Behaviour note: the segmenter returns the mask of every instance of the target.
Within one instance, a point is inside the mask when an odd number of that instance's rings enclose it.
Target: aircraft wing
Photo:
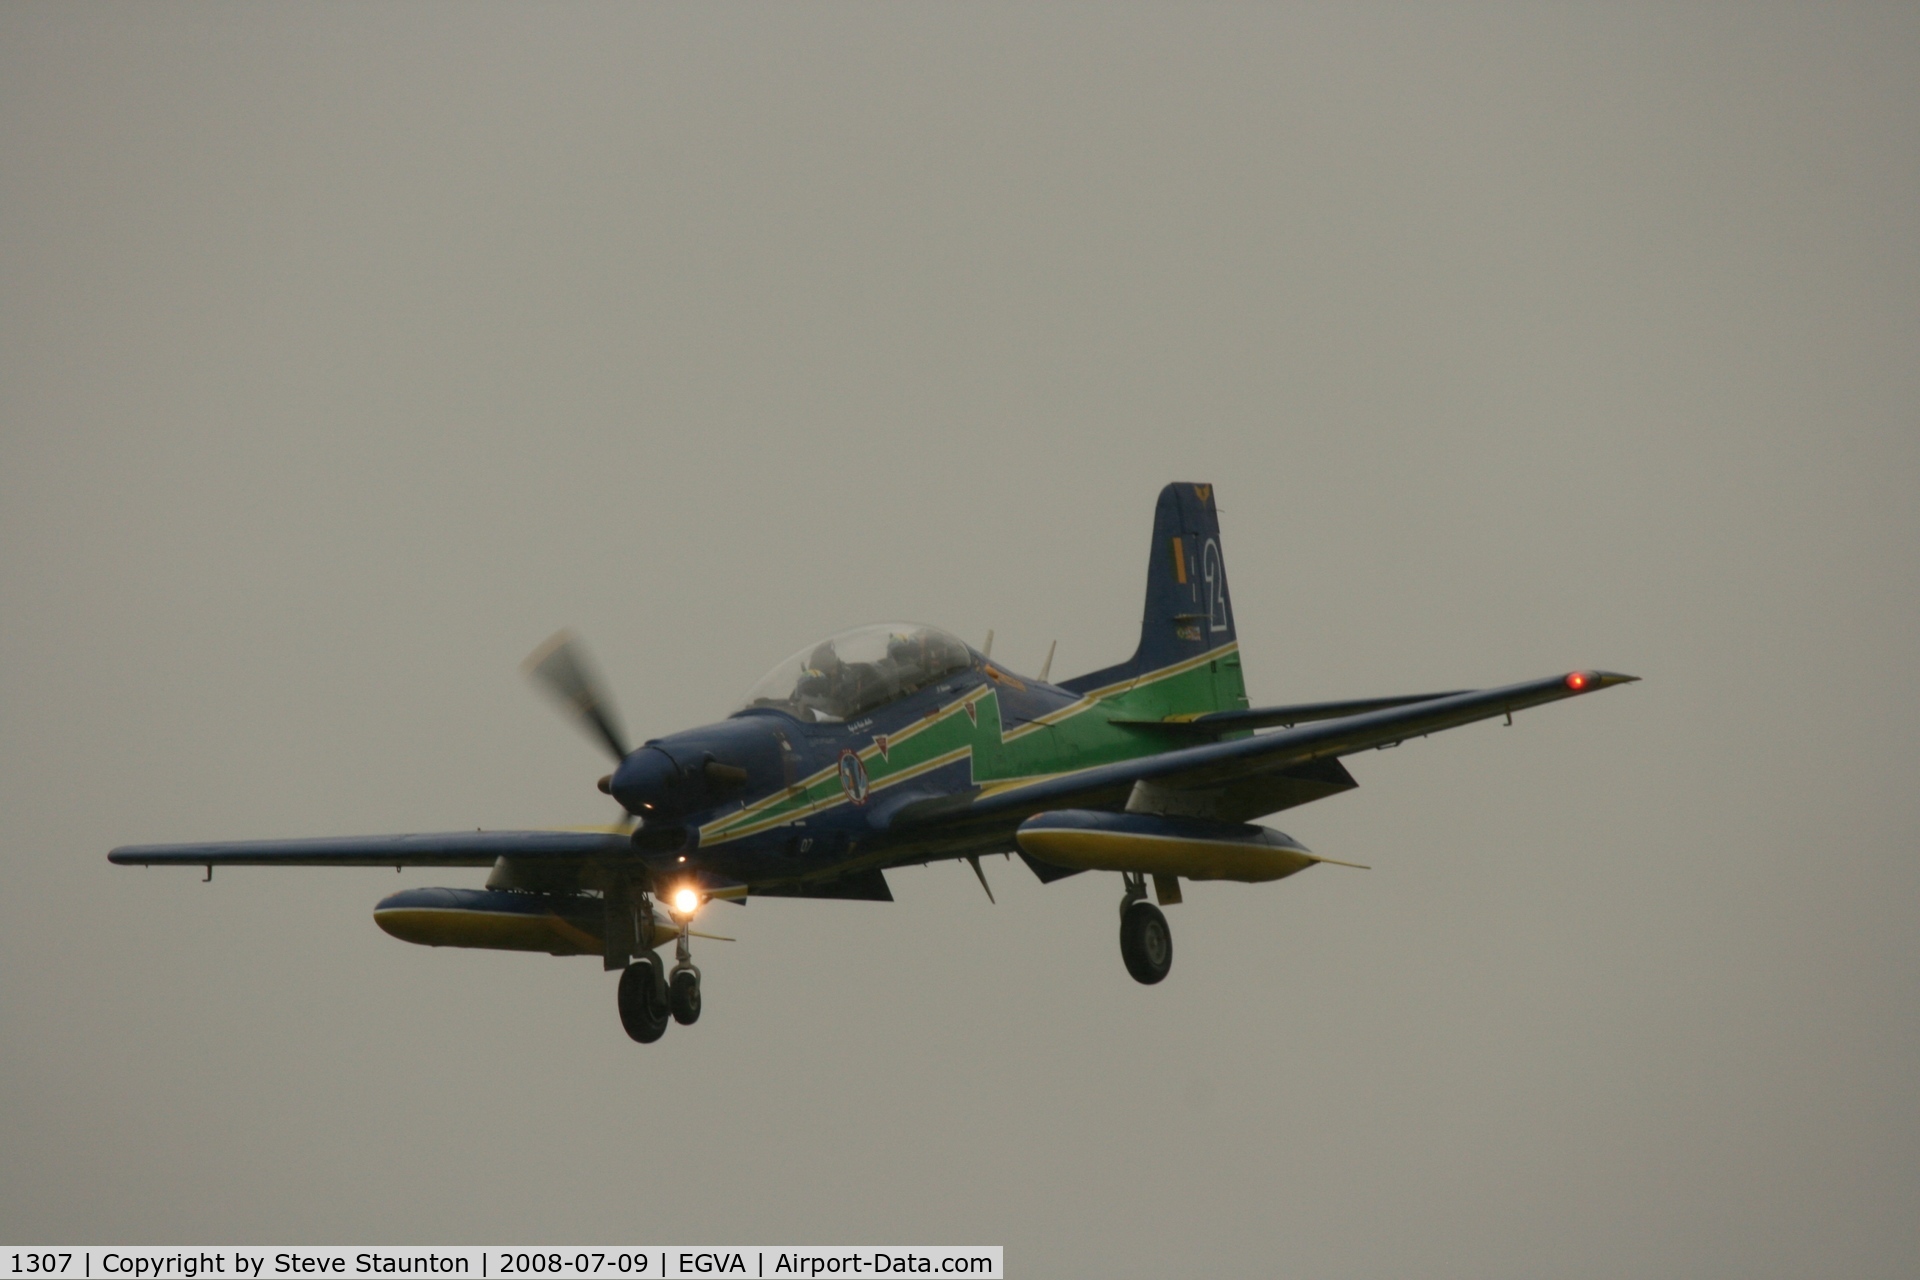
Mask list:
[[[1471,690],[1454,690],[1434,693],[1232,710],[1207,713],[1190,717],[1158,720],[1116,719],[1109,723],[1183,732],[1190,735],[1215,737],[1226,732],[1286,726],[1344,717],[1416,703],[1458,696]]]
[[[126,865],[401,866],[456,866],[491,867],[498,857],[572,859],[633,856],[629,835],[605,831],[473,831],[449,833],[126,846],[110,851],[109,862]]]
[[[1205,810],[1209,815],[1240,821],[1279,809],[1267,784],[1290,772],[1297,776],[1325,761],[1636,680],[1631,676],[1589,670],[1502,687],[1430,698],[1229,741],[1198,745],[1026,782],[986,787],[974,793],[911,804],[896,814],[890,827],[899,832],[935,823],[965,826],[992,818],[998,824],[1059,808],[1119,808],[1141,787],[1172,812]]]

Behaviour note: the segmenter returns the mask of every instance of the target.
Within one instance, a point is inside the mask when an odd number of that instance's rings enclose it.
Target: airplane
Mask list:
[[[1145,985],[1163,981],[1173,961],[1170,929],[1161,908],[1182,901],[1181,880],[1275,881],[1330,859],[1253,820],[1357,787],[1342,757],[1637,680],[1611,671],[1581,670],[1501,687],[1254,708],[1248,703],[1212,485],[1175,482],[1157,497],[1139,644],[1128,661],[1051,683],[1052,650],[1037,677],[1020,676],[991,658],[992,632],[980,650],[933,626],[886,623],[853,628],[801,649],[764,675],[727,719],[631,745],[580,641],[562,631],[527,659],[527,671],[609,754],[616,765],[597,785],[624,808],[623,823],[603,830],[501,831],[116,847],[108,860],[121,865],[217,865],[491,867],[484,888],[408,888],[377,903],[373,918],[387,934],[415,944],[596,956],[620,975],[616,1002],[624,1031],[641,1044],[659,1040],[672,1021],[691,1026],[702,1013],[701,975],[690,954],[696,918],[706,904],[769,897],[892,901],[888,869],[964,858],[992,900],[981,857],[1017,854],[1043,884],[1092,870],[1121,875],[1120,948],[1127,973]],[[659,952],[671,942],[676,960],[669,970]]]

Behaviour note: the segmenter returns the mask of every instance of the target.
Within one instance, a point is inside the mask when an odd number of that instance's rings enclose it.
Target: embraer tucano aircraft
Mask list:
[[[1180,878],[1258,882],[1280,879],[1324,860],[1284,834],[1249,821],[1357,786],[1340,757],[1636,679],[1591,669],[1490,689],[1258,708],[1248,707],[1211,485],[1176,483],[1159,494],[1140,640],[1129,661],[1057,683],[1013,674],[956,637],[934,628],[901,623],[859,627],[806,647],[772,669],[726,720],[630,746],[578,643],[562,633],[528,659],[529,673],[605,745],[617,765],[598,785],[625,808],[630,825],[608,831],[508,831],[121,847],[108,855],[115,864],[217,866],[491,866],[485,888],[406,889],[377,904],[374,919],[392,936],[423,944],[601,956],[607,970],[622,970],[617,1001],[624,1028],[638,1042],[658,1040],[672,1020],[691,1025],[701,1013],[700,973],[689,956],[693,922],[705,902],[763,896],[891,900],[886,868],[965,857],[986,886],[980,855],[1017,852],[1043,883],[1094,869],[1122,874],[1120,949],[1128,972],[1141,983],[1159,983],[1171,967],[1170,929],[1145,890],[1149,876],[1161,906],[1181,901]],[[672,942],[677,960],[670,970],[655,952]]]

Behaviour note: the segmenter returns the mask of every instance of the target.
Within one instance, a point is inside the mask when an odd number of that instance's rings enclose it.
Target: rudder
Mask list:
[[[1180,711],[1196,713],[1247,706],[1239,662],[1233,608],[1228,587],[1212,485],[1180,482],[1165,485],[1157,500],[1140,639],[1134,655],[1128,661],[1062,682],[1062,688],[1084,694],[1210,655],[1214,674],[1210,694],[1196,699],[1209,705],[1182,706]]]

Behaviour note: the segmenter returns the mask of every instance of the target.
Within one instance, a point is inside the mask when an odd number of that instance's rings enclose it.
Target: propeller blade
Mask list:
[[[624,759],[629,751],[612,702],[577,636],[563,629],[547,640],[524,661],[523,671],[581,723],[584,729],[604,744],[616,760]]]

